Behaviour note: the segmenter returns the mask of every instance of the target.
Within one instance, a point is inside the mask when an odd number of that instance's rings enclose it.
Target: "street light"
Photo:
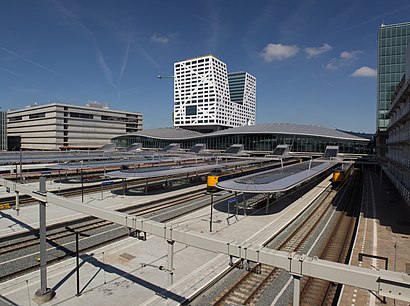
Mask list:
[[[90,235],[82,233],[71,228],[67,226],[66,225],[65,229],[70,232],[75,233],[76,237],[76,265],[77,283],[77,291],[76,296],[80,296],[81,295],[80,290],[80,286],[79,267],[79,235],[83,236],[84,237],[90,237]]]

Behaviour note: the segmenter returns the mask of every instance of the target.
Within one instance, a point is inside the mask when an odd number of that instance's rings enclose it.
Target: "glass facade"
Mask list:
[[[380,26],[378,34],[378,74],[377,119],[377,131],[385,131],[389,123],[388,114],[392,95],[394,92],[396,87],[401,80],[405,72],[406,58],[406,51],[407,45],[410,41],[410,23],[400,23],[402,24],[384,25]]]
[[[230,98],[232,102],[243,104],[245,85],[245,81],[246,73],[244,72],[237,72],[235,73],[228,73],[228,79],[230,95]]]
[[[189,149],[199,143],[205,143],[207,149],[216,150],[225,150],[234,144],[244,144],[244,150],[255,151],[263,151],[272,152],[277,145],[284,144],[289,144],[292,152],[312,152],[323,153],[327,145],[338,145],[340,153],[351,153],[355,154],[368,153],[372,153],[372,145],[370,141],[348,140],[316,136],[295,135],[285,134],[259,133],[261,134],[237,134],[191,138],[182,140],[180,139],[164,139],[152,138],[144,136],[134,135],[126,135],[114,138],[112,142],[116,143],[118,147],[127,147],[134,143],[141,143],[143,148],[151,148],[160,149],[172,143],[179,143],[182,149]]]

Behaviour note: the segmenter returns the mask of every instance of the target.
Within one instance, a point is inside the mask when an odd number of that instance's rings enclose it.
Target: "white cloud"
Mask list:
[[[340,54],[340,58],[344,60],[353,60],[358,59],[360,53],[361,55],[362,51],[356,50],[354,51],[347,52],[349,51],[344,51]]]
[[[268,43],[260,53],[260,56],[267,62],[278,61],[286,59],[294,56],[298,53],[299,49],[297,46],[293,45],[288,45],[276,44]]]
[[[309,47],[304,49],[305,53],[307,54],[307,58],[309,59],[317,56],[327,52],[333,49],[334,48],[330,45],[326,43],[324,43],[323,46],[319,47]]]
[[[377,70],[366,66],[362,66],[364,67],[359,68],[352,73],[351,76],[354,77],[376,77],[377,75]]]
[[[356,50],[352,51],[342,51],[339,58],[332,58],[328,64],[327,64],[326,68],[330,70],[336,70],[344,66],[350,65],[352,62],[358,59],[360,54],[364,52],[359,50]]]
[[[156,43],[163,44],[167,44],[169,42],[169,38],[167,36],[160,34],[159,34],[156,33],[151,36],[151,41],[155,42]]]

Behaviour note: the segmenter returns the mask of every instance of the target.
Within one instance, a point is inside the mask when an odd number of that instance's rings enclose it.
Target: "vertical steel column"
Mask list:
[[[49,301],[55,296],[55,292],[51,289],[47,287],[47,263],[46,240],[46,203],[40,201],[39,204],[40,238],[40,275],[41,287],[37,290],[33,299],[36,303],[40,305]],[[39,177],[39,192],[45,195],[46,191],[46,177]]]
[[[84,186],[83,173],[83,169],[81,166],[81,194],[82,204],[84,201]]]
[[[266,194],[267,198],[266,205],[266,214],[268,214],[268,211],[269,207],[268,209],[269,205],[269,194]]]
[[[235,191],[236,204],[236,208],[235,215],[236,213],[236,218],[238,221],[238,217],[239,211],[238,213],[239,207],[238,208],[239,204],[238,198],[237,194],[237,191]]]
[[[212,228],[213,216],[213,193],[211,193],[211,202],[210,209],[211,207],[210,216],[210,230],[208,231],[212,232]]]
[[[77,291],[76,296],[80,296],[81,295],[80,290],[80,284],[79,259],[79,232],[75,231],[76,249],[76,269],[77,281],[76,283],[77,287]]]
[[[301,277],[297,275],[292,275],[294,282],[293,299],[293,306],[299,306],[300,304],[300,279]]]
[[[169,271],[168,278],[168,285],[172,285],[173,283],[173,261],[174,245],[175,241],[171,240],[167,240],[168,246],[168,273]]]
[[[46,237],[46,203],[42,202],[39,202],[39,207],[40,229],[40,261],[41,283],[41,290],[44,294],[47,289],[47,270]],[[46,177],[39,177],[39,193],[46,193]]]
[[[22,150],[20,147],[20,162],[19,160],[20,168],[20,183],[22,183]]]
[[[19,198],[19,191],[16,190],[15,193],[15,200],[16,204],[15,205],[15,209],[17,213],[17,216],[19,216],[20,207]]]

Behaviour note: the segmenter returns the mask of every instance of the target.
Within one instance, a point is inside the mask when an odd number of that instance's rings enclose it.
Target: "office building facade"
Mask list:
[[[386,142],[387,134],[387,127],[389,123],[388,113],[389,113],[391,99],[395,89],[405,72],[406,52],[407,45],[410,41],[410,23],[399,23],[401,24],[381,25],[378,32],[378,82],[377,105],[377,115],[376,119],[377,123],[376,142],[377,154],[383,158],[387,150]]]
[[[227,65],[212,55],[208,55],[174,63],[174,126],[204,132],[210,132],[232,127],[255,124],[256,114],[256,79],[248,73],[243,72],[227,74]],[[231,94],[230,87],[230,83],[233,86],[234,90]]]
[[[0,151],[5,150],[7,150],[7,113],[5,112],[0,112]]]
[[[405,200],[410,204],[410,55],[409,44],[407,48],[406,65],[406,72],[402,78],[392,97],[388,115],[390,120],[387,129],[388,135],[387,142],[387,152],[386,156],[387,160],[387,168],[385,171]]]
[[[142,130],[142,124],[143,118],[141,113],[128,112],[112,110],[104,105],[97,103],[90,103],[85,106],[64,104],[62,103],[49,103],[51,104],[29,106],[23,109],[9,111],[7,115],[8,127],[8,135],[15,143],[19,143],[20,147],[13,149],[34,150],[55,150],[84,149],[96,149],[110,142],[111,138],[128,133],[134,133]]]

